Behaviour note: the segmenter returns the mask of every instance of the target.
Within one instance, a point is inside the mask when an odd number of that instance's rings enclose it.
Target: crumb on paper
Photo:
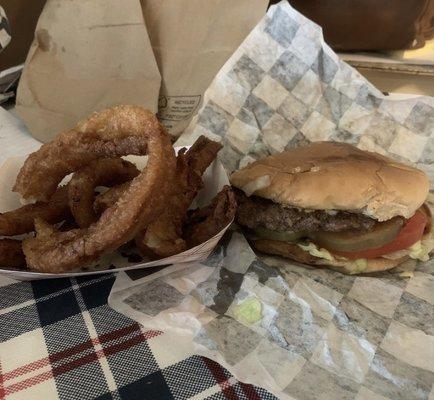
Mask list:
[[[262,308],[261,303],[256,297],[252,297],[245,300],[241,303],[234,307],[233,312],[236,318],[241,322],[247,325],[251,325],[261,320],[262,314]]]
[[[400,273],[399,272],[399,276],[403,278],[413,278],[414,276],[414,272],[412,271],[404,271]]]

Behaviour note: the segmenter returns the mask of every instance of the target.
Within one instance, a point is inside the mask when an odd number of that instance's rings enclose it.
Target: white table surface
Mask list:
[[[9,156],[17,156],[27,154],[37,149],[41,146],[41,142],[33,138],[29,133],[23,122],[13,114],[13,111],[8,111],[1,107],[0,108],[0,166]]]

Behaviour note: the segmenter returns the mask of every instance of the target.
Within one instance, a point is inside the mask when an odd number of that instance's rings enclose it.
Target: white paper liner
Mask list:
[[[221,232],[206,242],[173,256],[150,262],[136,260],[144,258],[139,256],[137,249],[133,246],[124,246],[112,254],[105,256],[99,261],[96,269],[83,270],[59,274],[30,271],[21,271],[5,269],[0,269],[0,274],[5,275],[12,279],[27,280],[83,276],[141,269],[144,268],[161,267],[173,264],[192,262],[206,259],[230,224],[227,225]],[[0,168],[0,213],[20,207],[20,196],[11,190],[17,174],[26,158],[26,156],[8,158]],[[203,174],[204,187],[198,194],[194,202],[194,207],[200,207],[209,204],[210,200],[221,190],[223,186],[229,184],[228,177],[220,161],[214,161]],[[146,157],[125,157],[137,164],[139,168],[143,167],[142,160]]]

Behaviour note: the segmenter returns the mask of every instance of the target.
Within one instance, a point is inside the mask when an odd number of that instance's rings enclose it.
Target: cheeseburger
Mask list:
[[[262,252],[287,257],[306,264],[331,266],[348,273],[365,273],[390,269],[410,258],[427,260],[429,252],[434,248],[434,240],[430,238],[431,224],[431,214],[425,203],[429,190],[429,181],[424,172],[375,153],[363,151],[348,144],[329,142],[317,142],[305,147],[297,148],[259,160],[232,174],[230,180],[236,191],[238,205],[237,222],[246,229],[247,236],[255,248]]]

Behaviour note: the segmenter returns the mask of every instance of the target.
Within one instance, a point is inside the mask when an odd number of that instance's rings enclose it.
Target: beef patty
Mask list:
[[[241,190],[235,190],[238,205],[237,214],[237,221],[242,225],[251,229],[260,227],[275,231],[315,231],[320,230],[336,232],[350,229],[363,230],[368,230],[372,228],[377,221],[364,215],[341,211],[328,212],[319,210],[311,211],[304,211],[300,209],[281,205],[269,200],[256,196],[247,197]]]

